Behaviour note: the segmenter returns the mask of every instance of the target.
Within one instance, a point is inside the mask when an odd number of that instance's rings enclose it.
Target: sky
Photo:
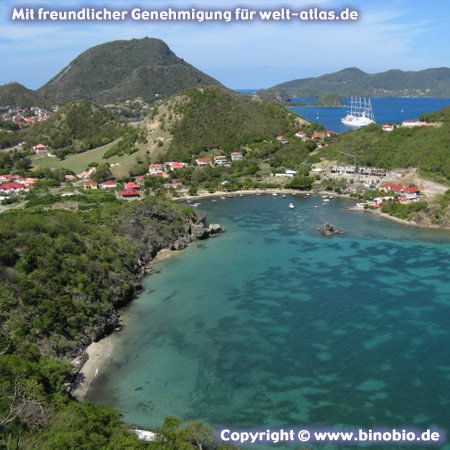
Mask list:
[[[449,0],[285,0],[281,3],[268,0],[240,0],[236,2],[217,0],[180,1],[138,0],[81,1],[67,0],[0,0],[0,85],[14,80],[31,89],[36,89],[46,83],[82,52],[93,46],[113,40],[152,37],[164,40],[175,54],[232,89],[254,89],[267,88],[286,81],[334,72],[350,67],[356,67],[369,73],[377,73],[392,69],[415,70],[449,66],[450,33],[448,23],[450,4]],[[77,22],[26,20],[12,20],[13,11],[27,8],[36,12],[41,7],[49,11],[62,9],[78,11],[82,8],[125,10],[130,16],[133,9],[144,11],[175,9],[180,10],[220,10],[233,12],[233,19],[229,22],[165,21],[158,22],[128,19],[113,22],[91,21]],[[258,11],[278,11],[282,8],[296,14],[316,7],[318,11],[356,11],[357,20],[323,21],[302,21],[293,16],[288,20],[270,21],[258,19]],[[256,12],[254,20],[234,20],[236,8],[248,9]]]

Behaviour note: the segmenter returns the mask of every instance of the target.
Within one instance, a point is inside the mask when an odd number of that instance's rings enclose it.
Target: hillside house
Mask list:
[[[104,189],[113,189],[117,187],[117,183],[115,181],[109,180],[102,183],[101,184],[101,188]]]
[[[37,154],[40,153],[47,153],[49,150],[48,146],[47,146],[43,144],[39,144],[33,147],[32,147],[34,152]]]
[[[212,159],[210,158],[197,158],[196,161],[197,165],[200,166],[212,165]]]
[[[244,158],[241,152],[235,152],[231,153],[231,160],[234,161],[239,161],[244,159]]]
[[[137,184],[132,182],[129,182],[124,185],[125,190],[132,190],[139,191],[141,188],[141,186]]]
[[[122,199],[131,200],[140,198],[140,196],[139,192],[133,189],[126,189],[122,191],[121,190],[118,194],[118,197]]]
[[[83,183],[83,188],[86,189],[97,189],[98,187],[98,183],[96,181],[92,180],[88,180]]]
[[[150,164],[148,173],[151,175],[155,175],[155,174],[163,172],[163,165],[161,164]]]
[[[28,185],[23,184],[15,182],[10,182],[8,183],[2,184],[0,187],[1,192],[10,194],[22,192],[28,192],[30,188]]]

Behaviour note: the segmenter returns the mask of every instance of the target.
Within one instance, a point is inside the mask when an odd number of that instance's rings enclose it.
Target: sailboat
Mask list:
[[[357,98],[351,97],[350,110],[347,115],[343,118],[341,120],[342,123],[347,126],[356,128],[363,127],[367,126],[373,123],[376,123],[371,104],[370,99],[362,98]]]

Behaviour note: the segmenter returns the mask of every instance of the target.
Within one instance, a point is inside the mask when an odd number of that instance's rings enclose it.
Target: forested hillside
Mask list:
[[[183,245],[196,237],[192,232],[193,227],[202,228],[201,223],[192,210],[175,205],[163,198],[154,198],[124,207],[116,201],[114,194],[100,194],[89,196],[73,196],[69,199],[41,198],[30,208],[2,213],[0,225],[0,448],[5,449],[128,449],[153,448],[157,449],[196,448],[190,434],[179,428],[180,422],[171,420],[165,424],[166,435],[153,444],[142,443],[120,423],[120,415],[108,408],[87,403],[80,405],[69,399],[65,385],[73,376],[68,360],[78,354],[91,341],[99,338],[117,325],[117,308],[127,302],[140,287],[139,276],[146,272],[148,264],[157,251],[178,241]]]
[[[168,100],[159,109],[166,111],[160,115],[156,109],[151,119],[157,116],[162,127],[166,129],[171,133],[172,137],[167,157],[184,160],[209,149],[219,148],[227,152],[239,150],[241,146],[266,139],[272,139],[279,134],[296,132],[301,124],[306,122],[282,106],[270,101],[263,101],[231,92],[221,88],[212,87],[200,89],[189,89]]]
[[[389,169],[414,167],[420,169],[421,174],[439,181],[449,182],[450,178],[450,106],[439,111],[421,116],[422,120],[443,122],[433,126],[407,127],[397,127],[393,132],[386,132],[378,125],[371,125],[366,128],[342,134],[324,154],[330,159],[342,158],[338,152],[350,152],[357,157],[358,165],[365,166],[379,167]]]

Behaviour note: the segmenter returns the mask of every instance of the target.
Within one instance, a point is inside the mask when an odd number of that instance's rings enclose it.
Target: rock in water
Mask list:
[[[318,229],[321,233],[322,234],[328,236],[338,234],[343,234],[344,232],[340,230],[335,229],[334,226],[326,222],[320,227]]]

